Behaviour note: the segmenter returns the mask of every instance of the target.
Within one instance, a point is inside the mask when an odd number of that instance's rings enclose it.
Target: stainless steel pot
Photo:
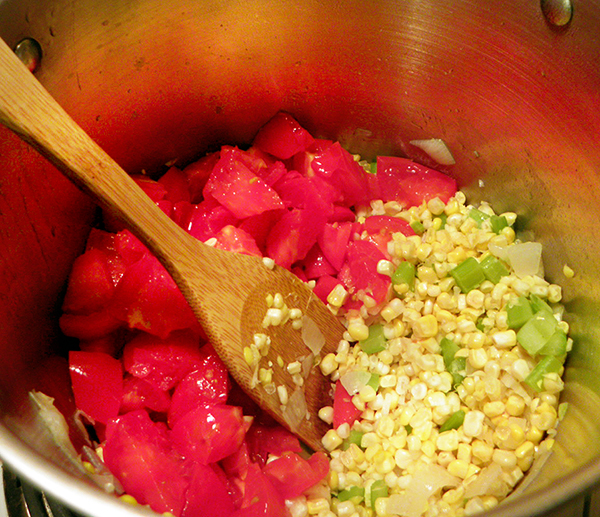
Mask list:
[[[563,285],[567,316],[576,343],[567,367],[564,400],[571,404],[557,436],[553,454],[523,484],[517,493],[489,516],[581,515],[582,494],[600,481],[600,204],[597,199],[600,170],[600,37],[600,0],[573,0],[572,18],[568,0],[322,0],[129,0],[4,0],[0,2],[0,35],[12,46],[28,36],[38,41],[44,54],[36,75],[75,119],[129,171],[156,171],[175,157],[182,163],[223,142],[248,143],[258,128],[278,110],[288,110],[317,135],[342,140],[351,150],[370,156],[380,152],[416,156],[408,141],[415,138],[443,137],[458,161],[449,171],[473,200],[489,199],[497,209],[518,211],[524,231],[531,231],[545,245],[544,259],[548,278]],[[29,480],[89,516],[129,516],[142,510],[129,508],[79,478],[45,431],[25,395],[29,389],[42,383],[49,391],[60,393],[66,380],[44,359],[67,345],[56,329],[57,313],[70,264],[81,249],[94,217],[94,206],[55,170],[4,129],[0,135],[0,457]],[[576,269],[575,277],[567,280],[561,273],[564,263]]]

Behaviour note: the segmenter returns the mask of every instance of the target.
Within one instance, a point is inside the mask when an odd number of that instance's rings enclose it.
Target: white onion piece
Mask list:
[[[508,262],[508,246],[501,246],[491,243],[487,246],[491,254],[500,259],[506,262]]]
[[[302,321],[302,338],[305,345],[311,350],[314,355],[318,355],[325,344],[325,337],[313,319],[307,316],[303,316]]]
[[[297,388],[289,398],[282,412],[282,416],[292,432],[297,432],[302,421],[306,419],[307,411],[307,405],[305,396],[303,391],[301,388]]]
[[[502,478],[502,467],[495,463],[493,463],[484,468],[479,472],[474,480],[466,486],[464,496],[469,499],[473,497],[484,495],[489,495],[499,497],[503,497],[507,495],[510,490],[507,484]]]
[[[301,366],[302,378],[307,379],[314,365],[315,361],[315,356],[311,353],[306,356],[301,362]]]
[[[433,139],[411,140],[410,144],[421,149],[429,155],[433,160],[442,165],[452,165],[456,163],[451,152],[446,144],[442,139],[432,138]]]
[[[507,253],[509,262],[516,275],[521,278],[532,275],[537,275],[541,272],[542,246],[540,243],[532,242],[514,244],[508,248]]]
[[[457,477],[453,476],[444,468],[438,465],[432,464],[417,467],[404,493],[402,494],[392,494],[386,502],[386,514],[395,515],[401,515],[404,517],[419,517],[426,511],[429,497],[434,494],[443,487],[456,486],[461,482]]]
[[[350,395],[353,395],[359,392],[368,383],[371,378],[371,374],[365,371],[355,370],[357,371],[350,371],[341,376],[340,381],[343,386]]]

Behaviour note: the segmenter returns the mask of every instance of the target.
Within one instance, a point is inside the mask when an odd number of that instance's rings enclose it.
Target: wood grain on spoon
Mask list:
[[[281,423],[287,426],[277,393],[268,394],[262,386],[252,387],[252,369],[244,359],[243,348],[252,344],[254,334],[258,332],[271,336],[272,342],[268,355],[260,361],[262,366],[272,363],[274,385],[286,385],[289,396],[297,387],[284,366],[310,353],[299,332],[289,324],[263,329],[262,324],[267,309],[266,296],[281,293],[289,308],[296,307],[315,322],[326,339],[321,355],[336,349],[343,332],[343,326],[305,284],[288,271],[278,267],[271,270],[265,266],[261,258],[236,254],[215,249],[202,243],[188,234],[166,216],[143,192],[137,185],[66,113],[18,59],[7,45],[0,39],[0,121],[36,148],[100,205],[118,215],[132,232],[153,252],[174,278],[233,377],[250,396]],[[294,431],[306,444],[316,449],[322,449],[321,438],[329,427],[317,417],[317,411],[329,403],[329,382],[316,367],[312,369],[303,386],[308,414]]]

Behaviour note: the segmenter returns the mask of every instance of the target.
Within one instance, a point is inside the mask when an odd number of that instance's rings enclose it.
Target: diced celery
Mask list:
[[[375,508],[375,503],[378,498],[383,497],[388,497],[388,487],[385,482],[385,481],[381,479],[374,481],[370,488],[371,498],[371,508]]]
[[[455,357],[451,363],[448,369],[453,378],[453,388],[461,384],[465,377],[462,372],[466,372],[466,357]]]
[[[536,391],[541,392],[544,388],[543,386],[544,376],[551,373],[558,373],[563,365],[562,361],[553,356],[548,355],[542,358],[526,378],[524,382]]]
[[[538,295],[532,294],[529,299],[532,309],[534,313],[544,310],[548,312],[549,314],[553,314],[553,311],[549,304],[542,299]]]
[[[450,365],[454,359],[456,353],[460,348],[455,342],[445,337],[440,341],[441,354],[443,358],[445,366],[448,371]]]
[[[515,303],[507,308],[507,323],[510,329],[516,329],[521,327],[534,316],[529,300],[525,297],[521,295]]]
[[[411,221],[410,226],[417,235],[421,235],[425,232],[425,228],[423,224],[419,221],[416,220],[412,222]]]
[[[440,343],[441,350],[441,354],[443,358],[446,369],[453,377],[453,386],[458,386],[464,379],[464,375],[460,372],[464,372],[466,368],[466,357],[455,357],[456,353],[460,348],[455,342],[447,338],[443,338]]]
[[[489,219],[490,217],[489,215],[475,208],[472,208],[468,214],[470,218],[474,219],[477,223],[478,227],[481,227],[481,224],[485,221]]]
[[[444,229],[446,224],[447,218],[447,214],[443,212],[441,214],[437,216],[441,221],[441,224],[440,229]]]
[[[532,356],[536,356],[555,332],[557,327],[557,322],[555,318],[544,310],[538,312],[526,323],[521,328],[517,333],[517,342]]]
[[[338,500],[342,502],[350,500],[355,504],[359,504],[364,498],[364,488],[356,486],[352,486],[338,493]]]
[[[458,429],[463,424],[465,416],[465,412],[462,410],[458,410],[449,417],[440,427],[439,432],[440,434],[447,431],[454,429]]]
[[[359,342],[361,349],[367,354],[374,354],[382,351],[386,349],[387,341],[384,334],[383,324],[374,324],[369,327],[369,336],[364,340]]]
[[[359,447],[361,447],[361,443],[364,433],[360,431],[355,430],[351,430],[349,435],[347,439],[345,439],[342,445],[342,450],[346,450],[351,446],[349,445],[355,444]]]
[[[569,406],[569,402],[563,402],[559,404],[558,409],[558,417],[561,422],[564,418],[567,412]]]
[[[494,256],[490,254],[485,257],[480,263],[483,270],[484,274],[487,279],[495,284],[497,284],[503,276],[509,276],[509,271],[503,263],[498,259]]]
[[[376,174],[377,172],[377,163],[378,162],[374,161],[370,163],[369,168],[370,170],[368,171],[372,174]]]
[[[480,264],[474,257],[469,257],[460,264],[450,271],[450,275],[453,277],[461,291],[466,293],[478,287],[487,279]]]
[[[567,351],[567,336],[565,332],[558,328],[556,330],[539,351],[537,355],[544,355],[542,356],[550,355],[559,358],[565,355]]]
[[[409,425],[411,424],[407,424],[404,426],[407,432],[407,435],[409,435],[411,434],[413,430],[412,426]]]
[[[503,228],[508,227],[508,222],[505,216],[492,215],[490,219],[491,228],[494,233],[499,234]]]
[[[372,373],[367,385],[370,386],[376,391],[378,390],[380,382],[380,375],[375,373]]]
[[[407,284],[412,291],[413,288],[416,274],[416,270],[415,265],[406,261],[400,263],[391,277],[392,284],[395,285]]]

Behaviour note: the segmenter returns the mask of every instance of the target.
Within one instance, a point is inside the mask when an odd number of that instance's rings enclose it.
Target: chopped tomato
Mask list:
[[[380,303],[386,300],[391,282],[390,277],[377,272],[377,265],[380,260],[386,259],[385,255],[376,245],[371,242],[365,241],[353,241],[348,245],[347,263],[349,267],[349,273],[350,283],[356,292],[361,291],[374,299],[376,303]]]
[[[263,151],[268,153],[280,159],[287,159],[300,152],[308,148],[314,141],[314,139],[307,130],[302,127],[291,115],[283,112],[279,112],[268,122],[260,129],[254,139],[254,145]]]
[[[163,199],[167,196],[167,190],[164,185],[146,176],[139,174],[135,175],[131,175],[132,178],[145,193],[155,202],[157,202]]]
[[[136,377],[145,379],[161,390],[165,391],[171,389],[190,372],[198,368],[202,363],[202,355],[198,336],[190,330],[175,331],[164,339],[145,333],[141,333],[126,344],[123,353],[123,363],[125,370]]]
[[[123,394],[119,412],[122,414],[133,411],[143,409],[147,409],[159,413],[166,413],[170,408],[171,398],[168,392],[160,389],[154,384],[144,379],[127,374],[123,380]]]
[[[229,210],[238,218],[242,219],[250,216],[259,214],[268,210],[283,208],[283,204],[276,192],[259,177],[250,171],[248,167],[236,159],[234,153],[222,152],[220,157],[204,189],[204,195],[212,197]]]
[[[184,297],[171,277],[154,256],[147,254],[128,268],[118,285],[112,299],[110,307],[111,313],[118,319],[124,322],[131,328],[140,329],[157,336],[165,338],[174,330],[197,327],[196,318]]]
[[[174,203],[182,201],[190,202],[191,198],[187,178],[184,172],[178,168],[173,166],[157,181],[164,186],[166,190],[166,199]]]
[[[234,517],[285,517],[289,516],[284,499],[274,487],[269,479],[256,464],[250,464],[245,481],[245,490],[241,508],[234,513]]]
[[[112,313],[109,307],[100,311],[89,314],[73,314],[63,313],[59,319],[59,325],[62,332],[67,336],[85,340],[93,340],[105,337],[123,326],[123,322],[116,318]]]
[[[216,405],[201,405],[183,415],[174,423],[171,435],[174,446],[178,452],[188,459],[204,464],[208,464],[219,461],[235,452],[243,442],[245,434],[245,428],[241,408],[222,404]]]
[[[239,221],[235,215],[225,207],[220,205],[215,199],[208,198],[192,208],[187,229],[190,234],[203,242],[211,238],[216,237],[217,233],[224,227],[228,225],[237,225]]]
[[[308,279],[316,279],[325,275],[333,275],[337,273],[337,271],[327,259],[318,244],[315,244],[311,249],[303,261],[305,274]]]
[[[255,423],[250,428],[246,436],[250,456],[253,461],[264,467],[270,454],[280,456],[287,452],[301,452],[302,448],[297,437],[284,428],[278,425],[267,426]]]
[[[329,223],[324,225],[322,233],[318,236],[318,241],[323,254],[336,271],[340,271],[345,259],[348,245],[352,231],[353,225],[349,222],[341,223]]]
[[[190,201],[193,203],[199,203],[202,199],[202,192],[207,181],[214,167],[218,161],[220,156],[218,152],[214,152],[209,154],[190,164],[183,169],[183,172],[186,176],[190,193]]]
[[[83,314],[89,314],[101,310],[110,300],[114,292],[114,286],[110,272],[107,255],[103,251],[96,249],[90,249],[76,259],[70,273],[63,305],[63,310],[68,313]]]
[[[314,294],[320,298],[324,302],[322,303],[327,303],[327,297],[336,286],[342,283],[341,281],[334,277],[329,275],[324,275],[319,277],[313,290]]]
[[[148,504],[155,512],[162,513],[169,512],[177,517],[181,515],[185,502],[185,494],[188,488],[188,482],[184,475],[185,473],[183,460],[173,449],[165,427],[153,422],[144,410],[127,413],[109,422],[106,433],[107,438],[103,450],[103,457],[107,467],[121,483],[126,493],[130,494],[141,504]]]
[[[333,428],[336,429],[342,424],[347,423],[351,426],[360,417],[361,411],[353,404],[351,395],[346,390],[339,380],[336,383],[334,396],[333,409]]]
[[[263,468],[263,472],[269,479],[277,491],[286,499],[292,499],[298,497],[305,491],[316,484],[324,478],[329,471],[329,462],[323,452],[318,452],[313,455],[314,459],[310,461],[305,460],[295,453],[286,453],[280,457],[266,464]]]
[[[227,368],[211,346],[207,344],[201,347],[199,361],[196,367],[181,380],[173,393],[169,414],[169,421],[171,426],[184,415],[200,404],[217,404],[226,402],[228,396],[230,383]]]
[[[399,232],[407,236],[416,235],[410,224],[405,220],[400,218],[382,215],[366,217],[364,224],[365,231],[372,235],[380,233],[390,234]]]
[[[404,204],[408,207],[417,206],[438,196],[445,203],[456,193],[457,189],[456,181],[447,175],[404,158],[382,156],[377,158],[377,178],[381,196],[384,201],[397,201]]]
[[[248,233],[242,229],[231,225],[229,225],[222,228],[216,236],[217,242],[215,246],[217,249],[221,249],[232,252],[262,257],[262,254],[253,237]]]
[[[227,483],[223,479],[214,469],[219,468],[195,463],[192,468],[189,487],[186,492],[186,502],[182,513],[182,517],[227,517],[233,514],[235,508],[233,499],[229,491]]]

